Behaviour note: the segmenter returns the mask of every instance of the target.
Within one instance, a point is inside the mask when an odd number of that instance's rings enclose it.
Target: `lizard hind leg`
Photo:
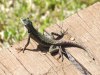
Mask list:
[[[63,21],[61,27],[58,23],[57,25],[59,28],[59,34],[62,36],[68,34],[67,30],[69,29],[64,30],[62,29],[63,25]]]
[[[66,51],[63,51],[63,47],[62,49],[60,45],[59,48],[59,55],[58,59],[59,59],[61,58],[63,63],[64,58],[63,55],[65,55],[65,57],[69,59],[68,55],[67,55]]]
[[[56,47],[57,46],[51,45],[49,49],[49,51],[51,54],[56,52],[60,49]]]
[[[61,58],[62,60],[63,63],[63,58],[64,60],[63,55],[63,54],[67,54],[62,50],[61,46],[57,46],[51,45],[49,49],[49,52],[52,53],[59,51],[59,57],[57,59]]]
[[[52,32],[50,33],[50,37],[51,39],[55,39],[54,36],[55,35],[59,37],[63,36],[69,33],[67,31],[68,29],[65,30],[65,31],[62,29],[63,25],[62,23],[62,26],[61,26],[57,24],[59,28],[59,33]],[[63,31],[62,32],[62,30],[63,30]]]
[[[64,59],[63,56],[63,51],[60,45],[59,48],[59,57],[56,59],[60,59],[61,57],[62,61],[62,63]]]

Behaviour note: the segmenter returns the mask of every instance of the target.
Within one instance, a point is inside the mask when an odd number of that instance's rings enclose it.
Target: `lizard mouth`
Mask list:
[[[25,24],[24,19],[22,16],[20,19],[22,23],[22,24],[26,26],[28,24]]]

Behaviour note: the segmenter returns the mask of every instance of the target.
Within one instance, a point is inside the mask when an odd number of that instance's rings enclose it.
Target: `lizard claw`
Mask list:
[[[18,52],[19,54],[22,50],[24,54],[25,49],[21,47],[17,48],[15,48]]]
[[[57,25],[61,30],[63,26],[63,23],[61,27],[58,23]]]
[[[57,26],[59,27],[60,31],[59,31],[61,35],[65,35],[68,34],[67,30],[69,29],[64,30],[62,29],[63,25],[63,23],[61,27],[58,23]],[[63,31],[62,32],[62,30],[63,30]]]
[[[64,30],[66,31],[63,30],[62,34],[64,35],[68,34],[67,30],[69,29]]]
[[[22,49],[20,46],[19,48],[15,48],[19,54],[22,50]]]

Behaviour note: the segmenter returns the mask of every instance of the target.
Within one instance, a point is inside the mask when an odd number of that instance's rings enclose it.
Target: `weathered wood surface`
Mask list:
[[[15,48],[22,47],[25,45],[27,40],[24,40],[20,42],[19,43],[12,46],[0,52],[0,75],[83,75],[69,60],[64,57],[64,61],[62,63],[60,58],[60,60],[57,60],[58,54],[54,56],[53,56],[47,51],[42,48],[38,47],[36,42],[32,40],[27,48],[28,50],[25,51],[25,53],[20,52],[20,53],[17,52]],[[70,40],[71,38],[75,38],[75,41],[87,47],[91,52],[95,58],[97,60],[93,61],[88,55],[88,53],[83,50],[79,48],[74,47],[66,48],[66,51],[68,51],[82,67],[86,70],[92,75],[100,75],[100,39],[100,6],[100,2],[98,2],[75,14],[59,23],[61,26],[63,21],[63,28],[64,30],[68,29],[68,34],[64,36],[62,40]],[[49,33],[52,31],[54,32],[58,32],[58,28],[59,29],[57,25],[53,25],[45,29],[46,32]]]
[[[99,60],[100,54],[100,34],[99,36],[100,32],[100,15],[99,17],[100,10],[99,5],[100,7],[100,3],[99,2],[95,4],[91,6],[90,6],[87,8],[75,14],[61,22],[60,21],[60,25],[61,25],[63,21],[63,28],[64,30],[68,28],[68,35],[65,36],[65,38],[63,38],[64,40],[72,38],[75,38],[75,41],[84,45],[91,51],[93,55],[96,59],[96,61],[95,62],[91,61],[91,59],[88,55],[87,53],[80,49],[74,48],[67,48],[67,51],[82,65],[90,74],[95,75],[99,75],[100,73],[100,58]],[[57,29],[57,24],[55,28],[53,27],[55,26],[52,26],[45,30],[48,32],[49,30],[49,33],[52,28],[52,31],[57,32],[58,28]],[[67,36],[71,36],[69,37],[67,39]]]

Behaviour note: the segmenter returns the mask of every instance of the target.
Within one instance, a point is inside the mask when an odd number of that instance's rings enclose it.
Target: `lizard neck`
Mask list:
[[[34,28],[32,24],[30,24],[27,29],[28,29],[28,33],[31,33],[32,32]]]
[[[38,33],[38,32],[33,26],[32,22],[31,21],[29,24],[25,26],[28,30],[28,33],[33,33],[31,32]]]

